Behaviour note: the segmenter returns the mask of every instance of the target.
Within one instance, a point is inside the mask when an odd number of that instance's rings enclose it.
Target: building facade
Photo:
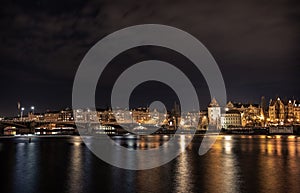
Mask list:
[[[237,110],[230,110],[226,111],[223,115],[222,113],[221,120],[221,124],[222,128],[227,129],[229,128],[240,127],[242,126],[241,113]]]
[[[221,108],[215,98],[214,97],[208,107],[208,117],[209,125],[212,126],[216,127],[217,129],[221,129],[220,119],[221,117]]]
[[[236,103],[228,102],[226,106],[226,109],[227,111],[232,110],[237,110],[241,115],[241,124],[243,127],[250,126],[263,126],[264,124],[264,120],[265,118],[263,110],[258,104],[250,104]]]
[[[282,125],[299,124],[300,122],[300,104],[298,101],[294,100],[281,100],[279,97],[275,100],[270,100],[268,113],[269,113],[268,121],[270,125]]]

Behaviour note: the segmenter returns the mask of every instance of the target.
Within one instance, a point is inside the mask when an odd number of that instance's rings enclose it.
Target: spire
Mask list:
[[[209,107],[219,107],[219,105],[216,99],[214,97],[209,105]]]

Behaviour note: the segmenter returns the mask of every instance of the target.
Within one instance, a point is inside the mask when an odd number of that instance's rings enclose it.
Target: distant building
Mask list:
[[[277,100],[270,100],[269,109],[269,118],[271,123],[281,123],[283,124],[285,120],[285,108],[284,104],[280,99],[278,96]]]
[[[216,126],[217,129],[220,129],[221,127],[220,123],[221,113],[221,108],[215,98],[214,97],[208,107],[208,116],[209,124],[215,126]]]
[[[285,106],[285,118],[288,119],[289,122],[294,119],[294,105],[290,99],[287,104]]]
[[[131,111],[132,113],[133,120],[137,123],[143,123],[148,122],[151,118],[151,116],[148,108],[138,108],[136,109],[135,109]]]
[[[264,118],[264,114],[262,108],[257,104],[250,104],[236,103],[228,102],[226,106],[225,110],[236,110],[240,112],[241,116],[241,123],[243,127],[248,126],[261,126],[263,123]]]
[[[300,103],[295,100],[281,100],[279,97],[275,100],[270,99],[269,110],[269,116],[268,120],[271,125],[290,125],[294,123],[299,123],[300,121]]]
[[[241,113],[237,110],[230,110],[226,111],[223,115],[222,113],[221,120],[221,124],[222,128],[226,128],[225,129],[233,127],[241,127],[242,125],[241,117]]]
[[[160,124],[160,125],[164,124],[165,121],[166,123],[167,112],[159,111],[157,109],[153,109],[152,112],[150,109],[150,118],[151,118],[149,122],[151,124],[155,123],[156,124]]]
[[[59,114],[58,121],[64,121],[62,122],[73,121],[74,119],[73,114],[73,110],[72,110],[68,108],[64,110],[61,110]]]
[[[40,121],[44,120],[44,115],[43,114],[35,113],[30,112],[29,114],[28,112],[28,120],[33,121]]]
[[[132,120],[131,116],[130,111],[121,109],[117,109],[115,110],[114,111],[114,116],[117,122],[121,124],[131,123],[132,121]]]
[[[162,124],[166,121],[167,117],[167,113],[165,112],[160,112],[155,109],[151,110],[146,107],[144,108],[140,107],[142,108],[131,109],[133,110],[123,109],[119,109],[109,110],[99,111],[97,112],[99,119],[100,123],[105,124],[110,123],[129,124],[136,123],[147,124],[153,124],[157,125]]]
[[[116,123],[117,123],[117,121],[113,113],[112,109],[105,109],[107,110],[97,111],[97,116],[99,117],[99,121],[101,124]]]
[[[73,112],[72,110],[67,108],[68,109],[66,109],[59,111],[47,111],[44,115],[44,120],[50,122],[62,121],[65,122],[70,121],[74,121]]]
[[[82,121],[86,121],[86,117],[85,113],[83,109],[76,109],[76,111],[75,109],[73,113],[74,115],[74,119],[78,122]]]
[[[208,128],[208,122],[209,124],[208,117],[208,111],[206,110],[204,111],[200,111],[199,125],[198,128],[200,130],[207,130]]]
[[[97,115],[97,111],[93,110],[95,111],[88,109],[77,109],[73,111],[74,117],[74,119],[78,122],[85,122],[89,121],[90,122],[95,122],[99,121],[99,119]]]
[[[182,126],[184,128],[196,127],[197,128],[199,123],[199,119],[200,113],[198,112],[186,112],[188,113],[183,112],[180,121],[180,126]]]
[[[58,121],[60,113],[59,111],[49,111],[45,113],[44,116],[44,120],[49,122],[53,122]]]
[[[300,103],[295,103],[294,106],[294,122],[298,123],[299,125],[300,121]]]

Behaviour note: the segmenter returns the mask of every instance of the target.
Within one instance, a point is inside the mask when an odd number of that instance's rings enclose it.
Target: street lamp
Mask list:
[[[34,111],[35,107],[33,106],[31,106],[32,114],[34,114]]]
[[[23,106],[21,109],[21,121],[23,118],[23,113],[25,109]]]
[[[130,115],[131,121],[131,125],[133,123],[132,114],[131,110],[129,113]]]

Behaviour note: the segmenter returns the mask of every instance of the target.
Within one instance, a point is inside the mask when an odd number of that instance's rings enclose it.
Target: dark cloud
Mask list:
[[[0,114],[14,114],[17,100],[21,100],[26,105],[36,104],[41,110],[49,107],[58,108],[71,105],[72,82],[78,66],[81,60],[90,47],[107,34],[119,29],[132,25],[148,23],[158,23],[174,26],[189,32],[206,45],[216,59],[223,73],[228,92],[229,99],[245,101],[249,100],[258,101],[261,95],[272,97],[276,95],[291,97],[298,97],[300,92],[298,75],[299,69],[300,2],[292,0],[267,1],[263,0],[245,1],[232,0],[222,1],[217,0],[207,1],[190,0],[186,1],[173,0],[159,1],[112,1],[108,0],[98,1],[75,0],[61,1],[55,0],[29,1],[16,0],[12,1],[4,0],[0,9],[0,44],[1,70],[0,75],[3,93],[0,98]]]

